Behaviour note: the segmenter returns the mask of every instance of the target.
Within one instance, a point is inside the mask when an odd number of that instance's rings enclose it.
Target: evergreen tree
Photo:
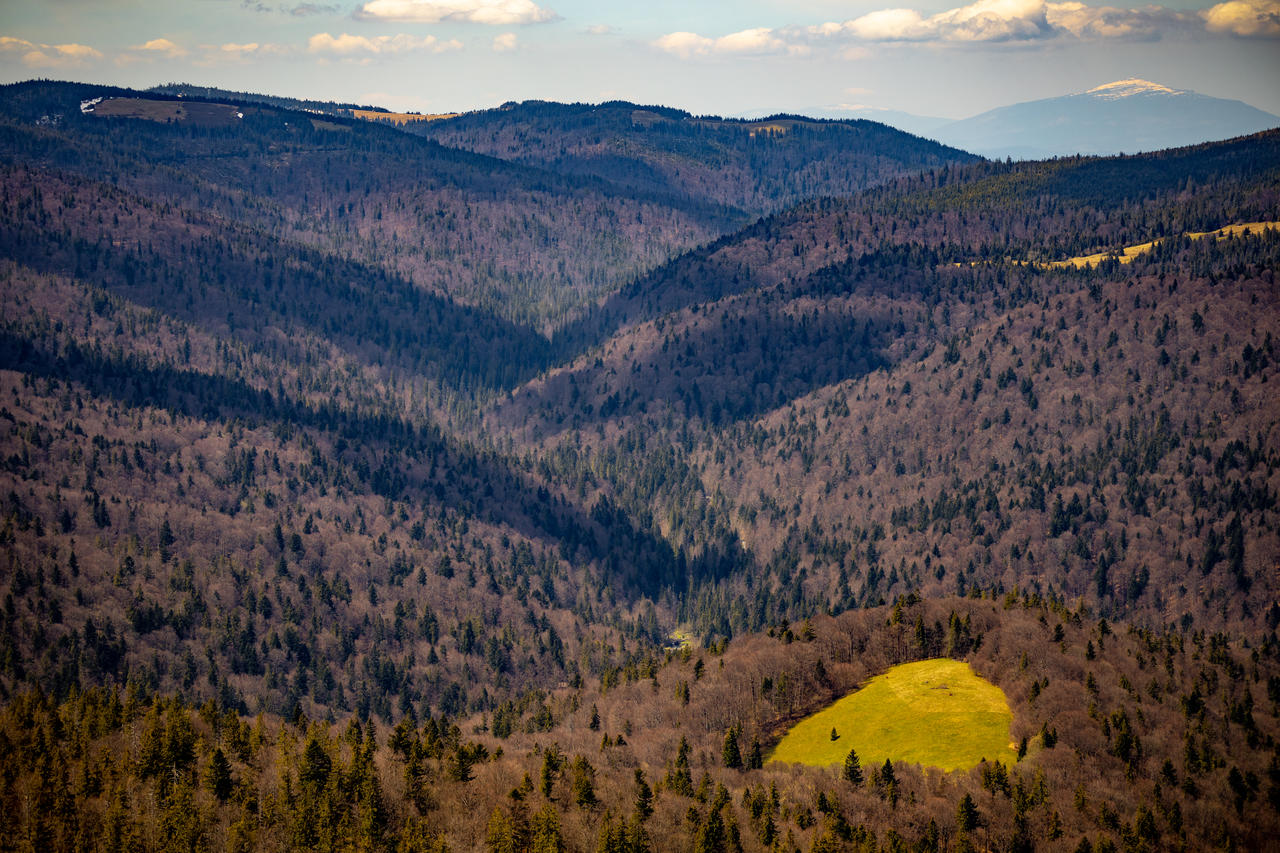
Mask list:
[[[749,769],[761,769],[763,766],[763,751],[758,737],[753,737],[752,743],[750,749],[747,763]]]
[[[597,801],[594,788],[595,770],[583,756],[576,756],[572,766],[572,784],[571,788],[574,801],[579,807],[588,807],[595,805]]]
[[[653,814],[653,794],[642,770],[638,768],[635,771],[635,814],[641,822],[648,819]]]
[[[975,803],[967,792],[958,804],[956,818],[957,828],[960,833],[970,833],[978,824],[978,814]]]
[[[737,731],[735,727],[730,727],[725,734],[722,751],[722,762],[725,767],[731,769],[742,769],[743,763],[738,741]]]
[[[546,803],[532,818],[532,838],[531,853],[564,853],[565,848],[561,830],[561,824],[559,814],[552,803]]]
[[[220,746],[212,754],[205,775],[206,788],[221,802],[225,802],[229,798],[232,788],[231,767]]]
[[[332,761],[324,748],[317,739],[314,733],[308,735],[299,768],[299,778],[303,785],[315,789],[322,789],[327,783],[332,766]]]
[[[486,832],[486,842],[488,853],[516,853],[517,849],[515,844],[511,822],[505,812],[499,807],[495,807],[489,820]]]
[[[843,778],[852,785],[857,786],[861,786],[864,780],[863,772],[861,767],[860,762],[855,750],[851,749],[847,755],[844,762],[842,773]]]
[[[679,794],[686,796],[693,796],[694,791],[689,763],[690,747],[686,737],[682,735],[678,749],[677,756],[674,766],[669,769],[664,780],[667,787]]]
[[[711,811],[704,821],[697,827],[694,846],[695,853],[724,853],[728,850],[727,837],[723,818],[720,811],[716,809]]]

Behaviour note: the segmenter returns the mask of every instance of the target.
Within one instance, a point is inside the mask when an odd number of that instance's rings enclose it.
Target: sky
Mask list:
[[[429,113],[478,109],[526,99],[597,102],[614,98],[722,115],[869,107],[960,119],[998,106],[1083,91],[1104,83],[1134,77],[1248,103],[1280,115],[1280,0],[1171,1],[1166,5],[1114,6],[1077,0],[980,0],[968,5],[952,0],[650,0],[641,3],[605,0],[19,0],[0,0],[0,82],[12,82],[39,77],[138,87],[174,82]]]

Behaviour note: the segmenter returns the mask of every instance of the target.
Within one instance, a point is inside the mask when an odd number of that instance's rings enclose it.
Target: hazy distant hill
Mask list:
[[[996,109],[937,128],[931,136],[960,148],[986,156],[1031,159],[1055,156],[1150,151],[1236,137],[1279,126],[1280,118],[1239,101],[1211,97],[1187,90],[1173,89],[1143,80],[1129,79],[1099,86],[1083,93],[1022,103]]]
[[[359,105],[351,103],[322,101],[292,98],[262,93],[243,92],[184,83],[170,83],[151,87],[145,91],[150,93],[206,100],[226,100],[241,103],[254,103],[286,109],[319,112],[349,117],[353,110],[377,110],[381,108],[373,105]]]
[[[773,116],[754,121],[697,116],[678,110],[613,101],[596,105],[530,101],[414,126],[409,130],[455,147],[542,167],[564,174],[602,178],[629,191],[666,194],[676,198],[709,200],[748,212],[753,218],[808,198],[846,195],[902,175],[951,163],[972,162],[972,156],[873,122],[816,120],[797,116]]]
[[[154,120],[108,116],[112,108],[140,99],[174,110],[197,101],[80,84],[39,82],[0,87],[9,147],[23,153],[23,163],[67,170],[163,202],[194,208],[279,238],[359,260],[412,282],[415,286],[549,331],[585,304],[677,253],[734,229],[748,218],[743,212],[702,200],[625,191],[599,180],[566,175],[439,145],[377,123],[248,104],[239,108],[242,118],[210,128],[195,120],[168,121],[156,106]],[[123,99],[81,113],[80,102],[103,96]]]
[[[787,112],[814,118],[845,121],[862,120],[877,122],[926,139],[934,139],[939,128],[952,123],[955,119],[919,115],[899,110],[861,105],[829,105],[795,108],[789,108]],[[770,115],[777,114],[778,110],[753,110],[741,114],[741,118],[748,120],[760,120]]]

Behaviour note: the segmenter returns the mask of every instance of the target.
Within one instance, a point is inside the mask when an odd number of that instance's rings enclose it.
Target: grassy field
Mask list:
[[[1200,239],[1211,236],[1221,240],[1229,236],[1238,236],[1247,230],[1255,234],[1269,228],[1273,229],[1280,228],[1280,222],[1252,222],[1230,225],[1215,231],[1203,232],[1191,232],[1186,235],[1193,239]],[[1046,264],[1053,268],[1095,266],[1113,253],[1103,252],[1084,256],[1079,256]],[[1126,247],[1121,254],[1117,252],[1116,257],[1121,264],[1128,263],[1135,257],[1150,250],[1155,243],[1147,242]]]
[[[91,112],[100,117],[136,118],[159,122],[189,122],[194,124],[210,126],[233,126],[241,118],[243,109],[232,105],[194,101],[157,100],[141,98],[108,98],[97,104]]]
[[[432,121],[456,117],[459,113],[431,114],[384,112],[380,111],[355,109],[350,112],[357,118],[372,121],[381,121],[388,122],[398,125],[421,121]]]
[[[948,659],[936,659],[901,665],[867,682],[863,687],[797,724],[783,738],[768,760],[817,766],[842,765],[850,749],[855,749],[865,768],[888,759],[950,770],[968,769],[984,759],[1014,762],[1017,752],[1010,735],[1012,714],[1002,690],[976,675],[967,663]],[[833,727],[840,737],[831,740]]]

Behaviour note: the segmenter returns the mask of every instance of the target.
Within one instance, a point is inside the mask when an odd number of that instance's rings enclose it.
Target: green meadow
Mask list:
[[[1002,690],[978,676],[966,662],[949,659],[934,659],[897,666],[867,682],[864,686],[798,723],[781,739],[769,760],[819,766],[842,765],[850,749],[855,749],[864,768],[883,763],[885,759],[939,768],[947,771],[969,769],[985,758],[1012,763],[1018,757],[1009,731],[1013,716]],[[833,728],[839,737],[832,740]]]

